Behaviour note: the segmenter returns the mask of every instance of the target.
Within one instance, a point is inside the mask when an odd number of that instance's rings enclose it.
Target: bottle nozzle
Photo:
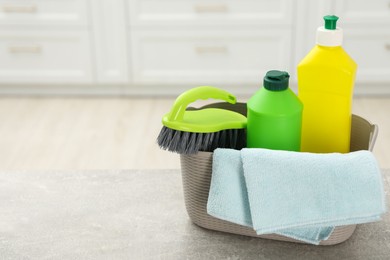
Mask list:
[[[342,44],[343,36],[342,29],[336,26],[337,20],[340,18],[334,15],[328,15],[323,17],[323,18],[325,22],[325,26],[320,26],[317,30],[316,44],[322,46],[334,47],[335,46],[341,46]]]
[[[336,26],[337,20],[340,18],[334,15],[328,15],[323,17],[325,21],[325,29],[330,30],[336,30]]]

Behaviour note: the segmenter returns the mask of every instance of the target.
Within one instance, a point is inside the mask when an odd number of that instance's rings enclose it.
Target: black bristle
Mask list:
[[[206,133],[208,134],[204,134],[201,147],[198,149],[201,151],[208,151],[209,149],[210,144],[211,144],[213,139],[214,133]]]
[[[227,147],[226,141],[227,137],[227,132],[226,130],[224,131],[220,131],[219,143],[218,147],[225,148]]]
[[[227,148],[232,147],[234,147],[234,129],[230,129],[226,130],[227,132],[226,146]]]
[[[228,148],[235,149],[239,150],[246,147],[246,129],[229,129],[217,132],[209,133],[194,133],[175,130],[169,128],[164,126],[161,130],[157,138],[157,143],[162,149],[181,154],[194,154],[200,151],[213,152],[217,148]]]
[[[177,150],[181,152],[179,153],[186,153],[188,143],[190,139],[191,134],[188,132],[180,132],[182,133],[180,142],[178,142],[178,146]]]
[[[210,137],[209,143],[204,145],[204,151],[213,151],[215,146],[215,141],[217,137],[217,132],[212,132],[214,133],[209,133]]]
[[[230,147],[237,147],[238,133],[239,129],[234,129],[230,135],[231,141],[230,145],[232,146]]]
[[[161,130],[157,138],[157,142],[160,147],[165,150],[166,150],[169,145],[170,142],[172,138],[172,133],[171,129],[168,128],[164,126]]]
[[[197,135],[196,133],[192,133],[190,136],[190,138],[187,144],[187,146],[184,152],[182,153],[186,154],[190,154],[191,153],[191,149],[192,147],[196,147],[197,139]]]
[[[246,147],[247,146],[247,142],[246,129],[239,129],[237,135],[237,142],[236,149],[240,150]]]
[[[201,150],[204,145],[205,140],[205,136],[208,134],[200,133],[198,133],[196,134],[197,138],[196,143],[194,147],[194,149],[192,149],[192,153],[196,153]]]
[[[179,144],[177,149],[180,151],[181,151],[185,152],[187,148],[188,144],[189,141],[191,136],[190,133],[186,132],[180,132],[182,133],[180,142],[177,144]]]

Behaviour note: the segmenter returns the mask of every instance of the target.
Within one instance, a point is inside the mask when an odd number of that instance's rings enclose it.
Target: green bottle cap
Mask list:
[[[332,30],[336,30],[336,26],[337,20],[340,18],[334,15],[327,15],[329,16],[324,16],[323,18],[325,21],[325,29]]]
[[[272,91],[282,91],[287,89],[289,85],[289,75],[287,72],[275,70],[272,70],[267,72],[264,78],[263,84],[266,89]]]

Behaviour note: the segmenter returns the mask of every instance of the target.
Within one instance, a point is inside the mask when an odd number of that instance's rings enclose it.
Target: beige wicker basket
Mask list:
[[[211,177],[212,165],[212,153],[208,152],[200,152],[194,155],[180,155],[181,167],[184,195],[187,212],[192,222],[204,228],[208,229],[248,236],[284,241],[303,243],[303,242],[286,237],[274,234],[266,235],[257,235],[253,229],[215,218],[207,214],[207,203]],[[362,150],[372,150],[376,139],[378,128],[366,120],[354,114],[352,120],[351,145],[351,151]],[[329,238],[329,239],[321,242],[320,245],[334,245],[345,241],[352,235],[357,225],[337,226]],[[233,110],[241,113],[245,115],[246,111],[246,105],[242,103],[232,105],[225,103],[215,103],[204,107],[216,107]]]

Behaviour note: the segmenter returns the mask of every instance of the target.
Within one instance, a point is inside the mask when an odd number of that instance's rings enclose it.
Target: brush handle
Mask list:
[[[203,99],[201,100],[212,99],[223,100],[229,103],[234,104],[236,103],[236,97],[230,93],[224,90],[215,87],[209,86],[199,86],[201,87],[196,87],[189,90],[181,94],[175,101],[171,109],[169,117],[169,121],[181,121],[183,118],[185,112],[188,105],[198,100]]]

